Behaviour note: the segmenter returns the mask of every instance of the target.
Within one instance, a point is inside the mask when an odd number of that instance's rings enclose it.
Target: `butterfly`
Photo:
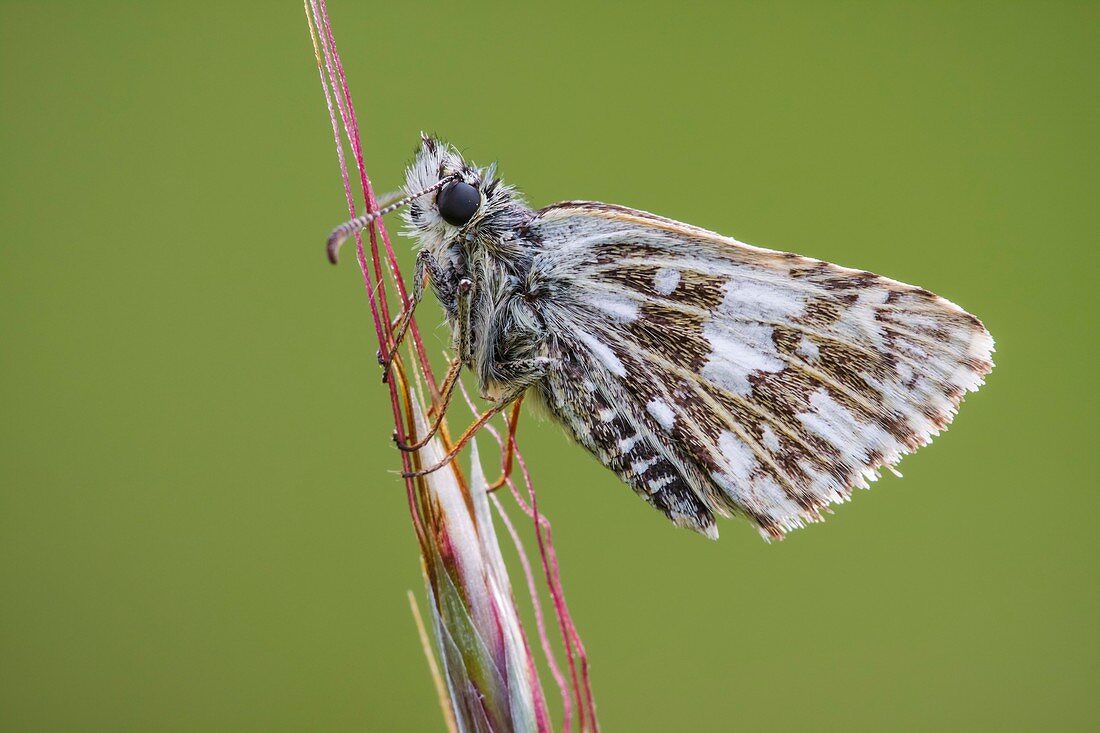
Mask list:
[[[843,502],[949,426],[965,394],[978,389],[992,368],[993,339],[979,319],[926,289],[794,254],[755,247],[691,225],[627,207],[589,201],[566,201],[535,210],[496,175],[495,165],[478,168],[441,140],[426,135],[407,170],[402,201],[337,227],[328,241],[332,262],[342,241],[380,216],[403,206],[406,232],[420,243],[412,301],[419,302],[427,278],[451,328],[457,368],[472,371],[481,395],[498,410],[527,394],[539,401],[567,432],[647,502],[680,526],[717,538],[716,516],[745,516],[768,540],[823,518],[830,505]]]

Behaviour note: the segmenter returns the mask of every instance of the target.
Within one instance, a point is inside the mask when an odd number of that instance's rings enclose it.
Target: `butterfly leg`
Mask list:
[[[519,400],[529,387],[545,376],[552,360],[543,355],[545,334],[522,297],[513,297],[496,309],[490,320],[479,325],[480,332],[492,334],[495,341],[494,348],[483,351],[491,357],[483,360],[475,359],[472,347],[471,298],[472,282],[465,277],[455,282],[455,349],[463,363],[474,363],[482,397],[490,400],[493,406],[479,417],[458,439],[443,460],[428,468],[402,475],[409,477],[426,475],[448,464],[481,427],[510,404],[516,403],[509,422],[509,432],[502,477],[493,483],[493,489],[503,485],[510,475],[516,422],[519,414]]]
[[[442,424],[446,411],[453,396],[458,383],[462,364],[461,360],[457,358],[451,362],[441,390],[442,396],[431,423],[427,432],[422,438],[413,443],[403,443],[395,440],[399,449],[406,452],[412,452],[425,446],[438,431]]]
[[[444,458],[429,468],[403,473],[403,477],[418,477],[432,473],[449,464],[474,435],[492,418],[510,405],[514,405],[509,421],[509,430],[503,475],[488,488],[494,490],[505,484],[511,473],[515,431],[518,420],[520,403],[527,389],[531,386],[532,382],[527,382],[515,386],[505,395],[495,402],[495,404],[483,413],[462,433]],[[545,368],[545,360],[538,359],[532,368]]]
[[[442,460],[427,468],[415,471],[402,473],[403,478],[411,478],[425,476],[442,468],[449,464],[476,433],[482,427],[491,419],[508,405],[506,401],[488,409],[463,432]]]
[[[408,304],[396,318],[393,325],[393,335],[387,344],[385,350],[380,349],[378,353],[379,362],[383,368],[383,382],[387,381],[394,358],[410,327],[415,309],[423,298],[425,277],[430,278],[434,286],[445,281],[442,269],[427,250],[421,250],[417,256],[410,299]]]
[[[518,420],[520,403],[526,390],[532,384],[528,382],[512,388],[483,413],[460,435],[444,458],[432,466],[416,471],[402,473],[403,478],[418,477],[432,473],[449,464],[476,433],[496,415],[510,405],[515,404],[509,420],[508,452],[505,457],[504,473],[489,489],[498,488],[506,482],[511,471],[512,461],[511,452],[514,446],[515,427]],[[538,366],[542,366],[541,359]]]
[[[451,281],[442,274],[432,278],[433,286],[445,308],[455,313],[457,325],[454,332],[452,346],[459,355],[451,363],[443,384],[442,395],[438,407],[432,407],[435,412],[433,421],[425,435],[414,443],[403,443],[396,440],[399,449],[406,452],[416,451],[428,443],[441,427],[446,411],[452,399],[459,380],[463,361],[462,354],[469,354],[469,310],[472,281],[467,278],[460,279],[452,286],[448,285]],[[429,254],[423,257],[429,268],[434,265],[434,261]]]
[[[513,466],[513,458],[515,450],[515,436],[518,423],[520,409],[523,399],[522,394],[513,404],[508,423],[508,432],[504,449],[505,451],[501,476],[488,486],[488,491],[492,492],[504,486],[510,477]]]

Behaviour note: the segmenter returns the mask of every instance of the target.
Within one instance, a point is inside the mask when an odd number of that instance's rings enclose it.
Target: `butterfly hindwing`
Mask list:
[[[553,306],[545,309],[560,365],[545,381],[543,397],[569,431],[636,491],[678,523],[714,536],[713,514],[742,513],[771,538],[819,519],[829,504],[846,500],[854,487],[865,487],[885,468],[926,443],[950,423],[965,392],[976,390],[992,366],[993,341],[978,319],[926,290],[804,257],[752,247],[701,229],[628,208],[589,202],[566,202],[539,211],[528,232],[543,245],[528,277],[554,283]]]

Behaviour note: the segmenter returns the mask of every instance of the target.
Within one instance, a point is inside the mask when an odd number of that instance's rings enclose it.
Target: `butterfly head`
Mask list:
[[[420,240],[422,247],[437,251],[444,249],[458,238],[474,241],[484,237],[499,238],[501,232],[514,224],[518,209],[527,210],[516,198],[514,190],[495,177],[495,165],[479,168],[468,162],[451,146],[433,137],[422,134],[420,146],[406,173],[405,191],[410,195],[430,189],[435,189],[412,200],[404,212],[407,233]]]

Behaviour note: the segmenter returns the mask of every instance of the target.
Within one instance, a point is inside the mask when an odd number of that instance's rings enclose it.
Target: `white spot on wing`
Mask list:
[[[724,431],[719,438],[718,445],[724,459],[729,463],[733,477],[741,481],[747,481],[755,469],[757,464],[756,459],[751,449],[746,443],[729,431]]]
[[[904,361],[899,361],[896,365],[896,370],[899,381],[904,384],[908,384],[913,379],[914,373],[912,366],[908,363]]]
[[[720,472],[713,475],[718,484],[736,501],[767,518],[785,531],[801,526],[805,518],[800,507],[771,476],[755,474],[760,465],[751,447],[731,432],[723,432],[718,441],[723,457],[730,467],[728,472]],[[771,433],[771,440],[776,440],[775,435]]]
[[[664,401],[657,399],[652,399],[646,406],[647,411],[665,430],[671,430],[676,419],[676,415],[670,406]]]
[[[654,277],[654,288],[659,294],[667,296],[673,292],[678,285],[681,278],[680,272],[676,269],[665,267],[658,270]]]
[[[701,371],[703,377],[733,394],[747,396],[753,391],[749,379],[750,374],[757,371],[772,372],[781,371],[785,365],[779,358],[772,339],[772,328],[761,324],[727,323],[723,329],[712,322],[706,325],[703,330],[712,350],[706,363]]]
[[[885,346],[881,325],[876,317],[877,310],[888,294],[885,290],[868,289],[860,293],[854,303],[841,310],[840,319],[842,324],[865,339],[869,339],[876,349],[884,350]]]
[[[591,302],[598,308],[610,315],[617,320],[623,322],[631,322],[637,318],[639,308],[638,303],[630,298],[608,294],[603,294],[596,298],[592,298]]]
[[[723,461],[729,465],[728,471],[722,471],[712,474],[716,482],[734,501],[746,506],[753,506],[751,499],[752,474],[758,465],[751,448],[731,432],[725,431],[719,436],[718,445]]]
[[[644,474],[647,470],[658,463],[659,459],[656,457],[650,457],[652,458],[642,461],[636,461],[632,463],[631,468],[634,474],[637,476]]]
[[[650,480],[647,484],[648,493],[653,494],[674,482],[676,477],[670,475],[666,475],[656,479]]]
[[[787,322],[803,311],[804,303],[796,292],[765,283],[748,279],[740,279],[734,278],[724,286],[725,296],[720,307],[720,311],[739,318],[753,318],[763,321]]]
[[[605,367],[614,374],[621,377],[626,375],[625,367],[608,346],[589,333],[578,330],[576,333],[579,338]]]
[[[621,439],[618,444],[618,448],[622,454],[627,454],[632,450],[634,446],[640,439],[640,435],[636,434],[635,435],[627,438]]]
[[[761,436],[764,447],[770,452],[775,453],[779,451],[781,447],[781,444],[778,437],[770,425],[765,425],[762,430],[762,434]]]
[[[805,336],[803,336],[800,341],[797,349],[797,353],[812,361],[818,361],[820,354],[819,347]]]
[[[797,417],[809,430],[835,446],[853,467],[867,466],[868,451],[874,449],[882,452],[887,463],[894,463],[899,457],[897,440],[877,424],[861,420],[851,411],[836,401],[823,389],[817,389],[809,397],[810,411],[798,413]]]
[[[754,483],[754,492],[757,498],[767,509],[766,513],[773,518],[783,523],[790,523],[784,528],[791,528],[802,526],[802,522],[798,519],[801,512],[800,507],[772,477],[766,475]]]

